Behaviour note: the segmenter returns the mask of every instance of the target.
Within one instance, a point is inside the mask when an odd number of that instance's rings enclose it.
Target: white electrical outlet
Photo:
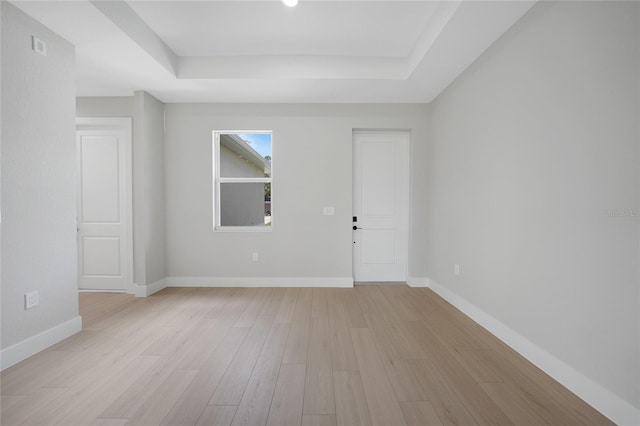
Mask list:
[[[259,261],[259,257],[257,252],[253,252],[252,255],[252,260],[253,262],[257,262]]]
[[[37,291],[32,291],[34,292],[29,292],[25,294],[25,309],[30,309],[38,305],[39,303],[39,292]]]
[[[460,265],[458,264],[454,264],[454,275],[460,275]]]

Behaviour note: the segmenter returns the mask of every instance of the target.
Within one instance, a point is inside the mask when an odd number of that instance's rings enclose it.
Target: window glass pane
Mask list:
[[[271,133],[220,133],[219,161],[221,178],[262,178],[271,176]]]
[[[220,226],[253,226],[258,227],[271,225],[271,183],[220,183]]]

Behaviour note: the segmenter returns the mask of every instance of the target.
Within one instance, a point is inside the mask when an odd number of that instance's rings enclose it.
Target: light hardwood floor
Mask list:
[[[530,425],[611,424],[607,419],[429,290],[397,286],[359,286],[352,289],[245,288],[167,289],[149,298],[103,293],[80,293],[80,305],[84,326],[81,332],[1,373],[1,425],[55,425],[301,425]]]

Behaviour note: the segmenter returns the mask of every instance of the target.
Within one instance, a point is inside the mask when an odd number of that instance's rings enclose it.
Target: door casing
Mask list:
[[[78,284],[80,290],[109,291],[125,291],[133,294],[133,255],[132,172],[132,123],[130,117],[119,117],[117,118],[76,118],[77,167],[77,202]],[[83,213],[82,138],[94,135],[98,137],[102,134],[118,137],[118,196],[119,210],[118,221],[110,223],[111,227],[106,231],[102,231],[95,227],[101,223],[85,221]],[[94,238],[94,243],[99,240],[118,239],[120,275],[108,274],[102,275],[98,273],[90,275],[85,274],[85,244],[88,238]],[[94,253],[101,250],[98,244]],[[109,243],[101,248],[108,249]]]
[[[359,220],[352,224],[360,229],[353,231],[353,273],[355,282],[406,282],[408,277],[409,241],[409,161],[410,133],[406,131],[353,131],[353,215]],[[379,194],[392,194],[395,198],[394,206],[385,205],[380,199],[376,201],[373,197],[376,192],[375,185],[379,185]],[[390,166],[394,168],[392,177],[388,171],[381,168]],[[381,167],[378,174],[375,168],[376,164]],[[393,239],[393,251],[389,248]],[[370,161],[372,164],[367,165],[362,162]],[[377,244],[381,247],[369,246]]]

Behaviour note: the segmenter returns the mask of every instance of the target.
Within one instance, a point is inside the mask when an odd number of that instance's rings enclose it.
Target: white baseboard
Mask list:
[[[166,280],[166,287],[353,287],[353,277],[168,277]]]
[[[167,287],[166,278],[164,278],[153,283],[146,285],[142,285],[134,284],[134,293],[136,297],[147,297],[152,295],[162,290]]]
[[[523,356],[615,423],[621,425],[640,425],[640,410],[554,356],[465,299],[433,280],[428,280],[428,286],[439,295]]]
[[[407,285],[411,287],[428,287],[429,285],[429,281],[427,278],[421,277],[409,277],[407,280]]]
[[[0,351],[0,370],[3,370],[14,365],[47,348],[81,331],[82,327],[82,316],[77,317],[49,329]]]

